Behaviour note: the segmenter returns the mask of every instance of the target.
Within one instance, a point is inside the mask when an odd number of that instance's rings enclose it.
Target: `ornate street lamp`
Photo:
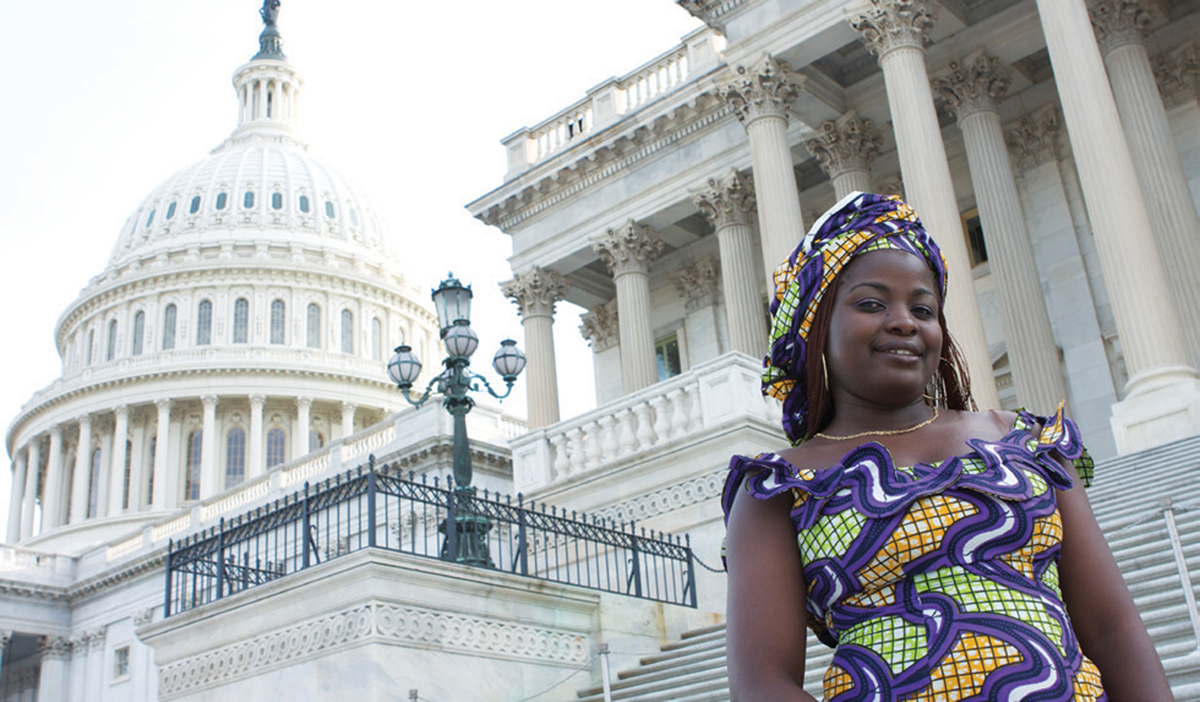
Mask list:
[[[440,334],[449,355],[443,360],[444,371],[430,380],[426,388],[419,398],[412,397],[411,389],[423,366],[407,344],[398,346],[387,366],[388,375],[401,391],[408,402],[417,407],[422,406],[436,388],[443,396],[443,405],[454,419],[452,464],[456,503],[465,508],[454,517],[457,540],[456,561],[478,565],[492,565],[486,545],[486,535],[491,526],[486,517],[473,513],[469,510],[475,490],[471,485],[473,473],[465,420],[474,404],[469,392],[484,389],[495,398],[503,399],[509,395],[517,378],[527,364],[525,356],[511,339],[504,340],[493,358],[493,367],[507,386],[502,394],[495,391],[485,377],[469,370],[470,358],[479,346],[478,336],[470,326],[470,303],[473,295],[469,286],[465,286],[451,273],[432,294],[439,321]]]

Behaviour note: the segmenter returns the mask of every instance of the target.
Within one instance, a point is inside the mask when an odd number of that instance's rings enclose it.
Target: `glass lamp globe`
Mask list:
[[[473,294],[469,286],[464,286],[452,273],[448,273],[448,278],[440,283],[439,287],[433,291],[432,296],[439,322],[440,331],[442,338],[446,336],[450,327],[460,320],[469,323],[471,301]]]
[[[419,375],[422,367],[420,360],[413,354],[410,345],[400,345],[394,349],[395,354],[387,364],[387,373],[390,379],[400,388],[411,387]]]
[[[515,340],[507,339],[501,342],[501,346],[494,356],[492,364],[495,371],[508,383],[515,381],[516,377],[521,373],[526,365],[526,356],[516,345]]]
[[[465,320],[459,319],[444,333],[444,342],[448,351],[452,356],[469,357],[474,353],[479,344],[478,336]]]

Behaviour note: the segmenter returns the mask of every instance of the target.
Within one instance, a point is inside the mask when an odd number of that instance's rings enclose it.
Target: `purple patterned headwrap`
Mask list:
[[[946,290],[946,266],[941,251],[925,230],[914,210],[897,196],[855,192],[845,197],[815,222],[800,245],[774,272],[775,295],[770,308],[772,319],[768,355],[764,360],[763,393],[783,401],[783,427],[793,444],[803,441],[807,408],[807,339],[818,305],[843,269],[854,257],[869,251],[891,249],[906,251],[922,258],[931,270],[940,296],[944,301]]]

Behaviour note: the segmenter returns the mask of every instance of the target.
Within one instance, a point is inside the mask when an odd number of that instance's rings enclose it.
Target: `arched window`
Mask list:
[[[220,192],[217,197],[215,204],[215,208],[218,210],[224,210],[226,206],[227,202],[227,194],[224,192]]]
[[[94,329],[92,329],[88,332],[86,348],[85,365],[89,365],[92,363],[94,356]]]
[[[307,308],[307,346],[313,348],[321,348],[321,334],[320,330],[321,322],[321,311],[320,306],[316,303],[310,303]]]
[[[245,476],[245,452],[246,448],[245,433],[243,429],[235,427],[228,432],[227,436],[226,455],[225,488],[233,487],[241,483]]]
[[[198,195],[192,198],[189,208],[189,214],[196,214],[200,207],[201,201],[201,197]]]
[[[106,352],[106,360],[111,361],[115,359],[117,329],[117,321],[114,319],[109,322]]]
[[[271,303],[270,318],[270,343],[275,344],[282,344],[286,343],[285,335],[286,321],[286,306],[283,300],[277,299]]]
[[[357,227],[359,223],[357,210],[354,208],[350,208],[349,212],[349,216],[351,225]]]
[[[144,311],[138,311],[135,315],[133,328],[132,353],[133,356],[141,355],[143,351],[145,316]]]
[[[248,318],[249,304],[247,298],[239,298],[235,301],[234,314],[233,337],[233,343],[246,343],[248,340]]]
[[[377,317],[372,318],[371,329],[371,343],[372,359],[377,361],[382,360],[383,351],[382,350],[382,325],[379,319]]]
[[[101,463],[102,456],[100,447],[92,450],[90,465],[89,485],[87,517],[92,518],[98,516],[98,503],[100,483]]]
[[[283,429],[279,428],[271,428],[267,434],[267,445],[266,464],[268,468],[284,463],[286,459],[286,435]]]
[[[323,448],[324,444],[324,436],[318,431],[314,430],[310,430],[309,435],[309,451],[312,452]]]
[[[185,499],[190,500],[200,499],[200,474],[202,458],[203,440],[203,430],[197,430],[191,431],[186,448]]]
[[[354,352],[354,317],[352,312],[347,309],[343,309],[341,313],[341,352],[351,354]]]
[[[325,204],[325,213],[328,218],[335,218],[335,210],[333,202],[326,199]]]
[[[200,302],[198,306],[197,317],[197,332],[196,341],[197,345],[207,345],[211,343],[212,308],[212,304],[210,300],[205,299]]]
[[[157,211],[152,209],[148,216],[145,226],[147,227],[151,226]]]
[[[281,193],[277,192],[272,193],[271,204],[273,209],[278,210],[282,209],[283,203],[283,198]]]
[[[166,219],[169,220],[173,218],[175,214],[177,206],[176,202],[172,201],[169,205],[166,215]]]
[[[175,348],[177,308],[175,304],[172,303],[167,305],[164,311],[162,337],[162,346],[163,350],[170,350]]]
[[[310,210],[309,198],[305,195],[299,195],[299,208],[302,213],[308,213]]]
[[[254,207],[254,191],[245,191],[243,199],[243,207],[249,209]]]

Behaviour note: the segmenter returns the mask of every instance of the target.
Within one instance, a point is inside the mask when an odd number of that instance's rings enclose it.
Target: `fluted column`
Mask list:
[[[1149,214],[1139,189],[1129,187],[1137,176],[1083,0],[1037,0],[1058,91],[1111,303],[1129,376],[1126,398],[1113,407],[1113,427],[1119,453],[1128,453],[1195,434],[1200,410],[1200,388],[1195,369],[1189,366],[1162,266],[1156,251]]]
[[[341,428],[342,438],[347,437],[354,433],[354,422],[357,405],[350,402],[342,402],[342,415]]]
[[[293,459],[309,454],[310,412],[313,399],[305,397],[297,398],[297,425],[294,440]]]
[[[7,530],[7,543],[17,543],[21,538],[21,524],[23,489],[27,468],[27,455],[18,449],[14,457],[14,464],[9,506]]]
[[[129,512],[139,512],[144,510],[147,502],[146,485],[147,474],[144,460],[147,443],[146,431],[147,427],[147,419],[145,413],[138,412],[133,415],[131,437],[132,454],[129,461],[130,467],[129,487],[127,500]]]
[[[817,160],[825,174],[832,180],[835,191],[835,197],[839,201],[853,192],[872,192],[870,166],[878,156],[884,139],[875,132],[872,121],[859,119],[855,111],[851,110],[842,115],[835,121],[826,121],[822,126],[822,135],[805,142],[807,149]]]
[[[35,437],[28,443],[28,461],[25,479],[21,513],[21,540],[27,539],[33,535],[35,527],[34,521],[36,505],[37,489],[40,473],[40,464],[41,454],[40,437]]]
[[[224,481],[220,479],[217,462],[216,409],[218,401],[218,397],[214,395],[206,395],[201,398],[203,405],[203,414],[200,483],[200,499],[205,499],[221,491],[224,487]]]
[[[68,638],[55,636],[43,639],[40,643],[41,661],[37,699],[41,702],[67,702],[67,661],[71,653],[72,644]]]
[[[1148,211],[1154,239],[1167,279],[1168,288],[1179,316],[1183,343],[1193,367],[1200,362],[1200,262],[1200,220],[1157,86],[1143,37],[1154,17],[1152,6],[1142,0],[1093,0],[1090,15],[1098,39],[1122,126]]]
[[[263,415],[266,396],[259,394],[249,396],[250,406],[250,434],[248,441],[247,479],[255,478],[263,473],[265,463],[263,427]]]
[[[737,66],[737,78],[720,88],[720,95],[734,110],[737,117],[745,126],[750,146],[753,177],[755,183],[763,259],[768,291],[774,292],[773,271],[801,241],[805,233],[790,147],[787,137],[788,109],[799,95],[804,78],[790,73],[790,66],[765,54],[758,63],[751,67]]]
[[[49,430],[49,446],[47,466],[47,478],[43,491],[42,514],[42,530],[46,531],[62,525],[63,521],[62,509],[63,499],[64,458],[62,448],[62,425],[56,425]]]
[[[732,349],[756,357],[764,355],[767,341],[766,323],[754,257],[751,226],[755,210],[754,180],[732,169],[722,179],[710,178],[705,189],[693,197],[694,202],[705,214],[716,230],[719,246],[721,278],[725,299],[726,315]]]
[[[907,200],[917,211],[926,227],[940,245],[949,269],[947,297],[945,311],[950,330],[966,357],[974,398],[981,409],[998,408],[999,404],[991,362],[971,273],[971,267],[937,117],[924,56],[924,43],[937,19],[935,8],[926,0],[871,0],[871,5],[864,13],[851,18],[851,24],[861,34],[868,49],[877,56],[883,72]]]
[[[107,516],[117,515],[122,511],[125,500],[125,473],[127,453],[128,429],[128,407],[122,405],[114,408],[114,425],[109,473],[108,505]]]
[[[175,490],[168,491],[168,462],[170,451],[170,412],[172,401],[168,399],[160,399],[155,401],[157,412],[157,419],[153,473],[153,485],[151,499],[153,509],[160,510],[173,508],[176,504],[177,499]]]
[[[83,415],[78,419],[79,433],[76,454],[76,463],[72,483],[70,507],[70,523],[74,524],[87,519],[91,476],[91,431],[92,419],[90,415]]]
[[[1066,396],[1066,388],[1037,269],[1003,132],[998,105],[1007,92],[1008,80],[1002,75],[999,59],[981,56],[967,66],[951,63],[950,74],[933,80],[933,87],[944,99],[948,110],[955,116],[962,131],[973,186],[986,240],[1018,402],[1023,406],[1040,413],[1050,413]]]
[[[529,428],[534,429],[559,422],[560,414],[557,381],[555,348],[553,338],[553,318],[556,302],[565,298],[567,287],[565,281],[559,273],[535,267],[501,284],[503,294],[512,299],[518,308],[524,331],[528,365],[526,380]]]
[[[660,253],[664,245],[651,228],[631,220],[618,229],[610,229],[602,236],[592,239],[591,246],[608,267],[614,277],[617,293],[623,392],[629,394],[658,382],[650,301],[649,262]]]

